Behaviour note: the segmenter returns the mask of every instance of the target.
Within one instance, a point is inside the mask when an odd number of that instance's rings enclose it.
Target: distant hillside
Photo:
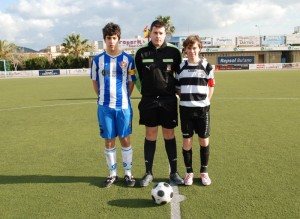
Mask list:
[[[35,53],[38,51],[25,47],[18,47],[18,51],[28,53]]]
[[[47,51],[47,48],[39,50],[39,52],[44,53],[48,52]]]

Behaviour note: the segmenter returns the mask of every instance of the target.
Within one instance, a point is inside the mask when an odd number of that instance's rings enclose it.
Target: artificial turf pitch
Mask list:
[[[99,136],[96,114],[96,99],[89,76],[61,77],[50,77],[7,79],[0,79],[0,218],[121,218],[170,218],[171,212],[170,205],[158,206],[153,203],[150,194],[153,184],[162,181],[168,181],[168,164],[161,132],[158,139],[153,171],[155,180],[149,187],[143,188],[138,187],[127,188],[122,179],[124,173],[122,168],[120,144],[117,144],[118,173],[121,179],[118,183],[107,189],[101,186],[108,173],[105,161],[103,141]],[[193,146],[193,164],[196,176],[193,186],[179,186],[179,193],[187,198],[180,203],[181,218],[300,218],[300,177],[299,173],[300,161],[299,131],[300,127],[300,71],[275,71],[244,71],[240,72],[220,71],[215,72],[216,85],[211,107],[211,154],[209,164],[209,169],[212,185],[208,187],[201,186],[198,176],[199,164],[199,148],[196,135]],[[143,146],[145,130],[138,123],[138,104],[140,97],[136,89],[132,96],[132,104],[134,112],[133,131],[131,138],[133,149],[133,174],[138,180],[144,175]],[[176,130],[179,172],[183,177],[185,172],[181,150],[181,135],[179,126]]]

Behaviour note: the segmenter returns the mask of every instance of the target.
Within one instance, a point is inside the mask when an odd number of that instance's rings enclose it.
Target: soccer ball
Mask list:
[[[172,186],[165,182],[160,182],[154,186],[151,191],[152,198],[153,200],[156,204],[161,205],[169,203],[172,199],[173,195],[173,191]]]

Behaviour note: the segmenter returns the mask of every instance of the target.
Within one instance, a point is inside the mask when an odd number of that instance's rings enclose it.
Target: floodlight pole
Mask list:
[[[259,36],[259,44],[261,47],[261,41],[260,36],[261,38],[260,26],[257,24],[254,26],[258,28]]]
[[[257,27],[259,32],[259,37],[261,35],[260,30],[260,26],[256,24],[255,27]]]

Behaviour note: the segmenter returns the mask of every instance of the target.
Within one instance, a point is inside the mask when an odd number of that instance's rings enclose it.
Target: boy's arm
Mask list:
[[[208,85],[209,91],[208,96],[209,100],[211,100],[214,92],[215,81],[214,78],[210,78],[208,81]]]
[[[135,55],[134,60],[135,58],[135,65],[136,69],[135,67],[136,76],[137,80],[135,82],[136,87],[140,93],[141,91],[141,86],[142,74],[141,76],[142,72],[142,66],[140,54],[139,50],[138,50]]]
[[[96,80],[92,80],[93,86],[93,88],[97,96],[98,96],[98,84]]]
[[[214,87],[209,87],[209,92],[208,97],[210,101],[211,101],[214,91]]]
[[[129,81],[128,83],[129,89],[129,93],[131,97],[132,91],[133,91],[135,82],[131,81]]]

